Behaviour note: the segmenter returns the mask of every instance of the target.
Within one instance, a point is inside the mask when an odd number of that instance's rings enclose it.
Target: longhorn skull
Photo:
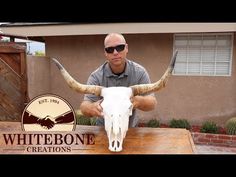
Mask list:
[[[106,130],[109,142],[109,150],[111,151],[118,152],[122,150],[122,145],[128,129],[129,122],[129,118],[132,114],[133,106],[130,99],[133,96],[157,91],[166,86],[168,78],[171,74],[175,64],[176,58],[178,52],[176,50],[173,56],[167,69],[161,78],[161,79],[154,83],[148,84],[144,84],[136,85],[128,87],[105,87],[94,85],[85,85],[78,82],[70,76],[70,75],[58,61],[54,58],[51,59],[55,62],[61,73],[68,84],[70,88],[80,93],[88,94],[92,94],[103,97],[103,102],[102,100],[101,107],[103,108],[103,112],[105,123],[105,130]]]

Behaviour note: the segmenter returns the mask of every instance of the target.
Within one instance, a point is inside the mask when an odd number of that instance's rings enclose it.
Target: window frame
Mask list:
[[[172,73],[172,74],[176,76],[231,76],[232,74],[232,64],[234,36],[234,33],[182,33],[178,34],[174,34],[173,39],[173,52],[176,50],[178,50],[178,46],[176,46],[176,37],[180,37],[182,36],[186,38],[185,40],[187,43],[185,53],[186,51],[186,61],[182,63],[187,65],[184,71],[185,72],[179,73],[181,72],[175,73],[175,67]],[[190,60],[188,56],[189,52],[189,48],[191,47],[189,43],[191,37],[200,37],[201,39],[201,45],[197,48],[196,46],[196,49],[200,50],[200,62],[195,62],[197,65],[198,63],[200,64],[199,69],[199,74],[195,74],[189,73],[188,68],[189,70],[189,63],[195,63],[193,62],[189,62],[189,60]],[[217,39],[221,36],[229,36],[231,40],[228,48],[225,48],[230,50],[229,57],[229,61],[221,61],[217,61],[217,55],[216,55],[218,48],[221,45],[217,45]],[[203,46],[204,38],[202,37],[209,37],[212,36],[216,36],[215,41],[215,49],[213,50],[215,54],[214,57],[214,61],[203,61]],[[217,63],[223,63],[225,62],[228,64],[229,64],[228,74],[223,74],[217,73],[216,67],[217,65]],[[214,63],[214,65],[213,74],[211,74],[203,73],[203,63],[210,63],[208,64]],[[178,61],[178,54],[176,63],[181,63]],[[212,46],[209,47],[213,47],[213,44]]]

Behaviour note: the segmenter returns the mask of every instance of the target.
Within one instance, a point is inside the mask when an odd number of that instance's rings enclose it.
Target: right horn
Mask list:
[[[76,91],[80,93],[89,94],[93,94],[97,96],[100,96],[102,88],[101,86],[91,85],[87,85],[81,84],[71,77],[70,75],[58,61],[54,58],[52,58],[52,61],[56,64],[60,71],[62,75],[68,84],[70,88],[71,88]]]
[[[148,84],[143,84],[131,86],[131,87],[133,91],[133,95],[140,95],[142,94],[154,92],[159,90],[164,87],[165,87],[166,84],[169,76],[170,76],[174,68],[177,55],[178,51],[176,50],[174,54],[166,71],[161,78],[161,79],[154,83]]]

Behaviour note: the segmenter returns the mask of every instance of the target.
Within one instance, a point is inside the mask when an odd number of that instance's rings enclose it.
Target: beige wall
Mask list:
[[[236,116],[236,71],[235,56],[234,54],[232,65],[232,77],[219,77],[179,76],[172,76],[169,80],[166,88],[160,91],[155,94],[158,101],[158,104],[154,111],[148,112],[140,112],[140,121],[143,122],[152,118],[156,118],[166,123],[173,118],[177,119],[182,118],[188,119],[192,124],[200,124],[205,120],[213,120],[222,125],[226,120],[232,116]],[[103,43],[104,35],[94,35],[92,36],[46,37],[46,53],[48,57],[54,57],[58,59],[75,79],[82,83],[86,83],[89,74],[101,64],[105,61],[103,53]],[[172,54],[173,40],[173,34],[126,34],[125,36],[129,45],[129,50],[128,57],[141,64],[147,69],[153,82],[159,79],[167,68]],[[51,82],[46,88],[41,88],[40,84],[38,88],[42,89],[38,93],[50,91],[63,97],[71,103],[74,109],[78,109],[83,98],[82,94],[77,93],[69,88],[63,79],[55,65],[51,63],[50,80],[45,79],[45,83]],[[45,71],[42,76],[38,77],[39,84],[46,76]],[[36,94],[36,90],[32,94]],[[234,53],[236,52],[234,47]],[[49,66],[46,64],[46,68]]]
[[[49,58],[45,57],[39,57],[35,56],[27,55],[27,68],[28,86],[28,95],[30,100],[35,97],[42,94],[49,93],[50,93],[51,89],[50,88],[50,79],[51,81],[50,74],[50,67]]]
[[[103,53],[103,36],[73,36],[69,37],[52,37],[46,38],[46,52],[47,56],[53,57],[58,59],[58,60],[65,68],[74,78],[82,83],[86,83],[88,77],[90,73],[99,65],[104,62]],[[61,96],[70,102],[75,109],[79,109],[79,106],[83,98],[83,94],[80,94],[70,89],[61,75],[57,67],[52,63],[51,68],[51,78],[53,78],[51,81],[51,86],[52,92]]]

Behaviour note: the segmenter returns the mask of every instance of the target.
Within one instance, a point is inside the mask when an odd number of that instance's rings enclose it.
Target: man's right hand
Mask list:
[[[83,101],[80,107],[81,112],[86,116],[91,117],[103,117],[102,111],[103,111],[102,107],[101,106],[101,102],[104,100],[100,100],[96,102]]]

